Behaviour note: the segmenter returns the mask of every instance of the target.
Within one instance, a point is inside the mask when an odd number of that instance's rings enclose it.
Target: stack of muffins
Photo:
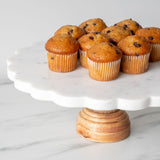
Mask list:
[[[50,38],[47,42],[45,47],[47,51],[48,58],[48,62],[50,70],[57,72],[69,72],[75,70],[77,67],[77,60],[80,55],[80,63],[82,67],[88,68],[89,72],[89,76],[93,79],[100,81],[105,81],[112,80],[117,78],[120,70],[125,73],[132,74],[138,74],[143,73],[147,71],[149,67],[149,61],[151,62],[160,61],[160,28],[153,27],[147,28],[142,28],[142,26],[135,21],[131,19],[124,20],[112,26],[108,27],[102,19],[98,18],[94,19],[90,19],[80,24],[79,27],[74,25],[67,25],[63,26],[55,32],[54,36]]]

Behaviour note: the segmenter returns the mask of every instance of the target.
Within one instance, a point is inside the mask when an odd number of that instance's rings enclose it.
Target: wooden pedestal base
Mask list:
[[[92,141],[101,142],[114,142],[122,140],[128,137],[130,133],[130,123],[128,115],[125,111],[120,110],[102,111],[97,111],[86,108],[83,108],[80,112],[78,116],[77,123],[77,130],[78,134],[84,138],[88,139]]]

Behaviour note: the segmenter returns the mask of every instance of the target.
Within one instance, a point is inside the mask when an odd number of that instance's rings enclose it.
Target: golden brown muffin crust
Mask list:
[[[72,36],[73,38],[78,39],[79,38],[86,33],[84,30],[77,26],[73,25],[67,25],[63,26],[56,31],[54,35],[61,34],[67,34]]]
[[[79,44],[78,41],[77,41],[70,35],[65,35],[67,34],[62,35],[58,35],[60,34],[56,35],[50,38],[47,42],[45,46],[46,50],[53,53],[62,54],[71,54],[77,52],[79,48]]]
[[[103,20],[99,18],[94,18],[96,19],[90,19],[80,24],[79,27],[88,33],[95,32],[100,32],[105,28],[107,27]]]
[[[152,27],[148,27],[146,28],[145,28],[137,30],[136,35],[145,37],[147,41],[148,41],[152,44],[160,44],[160,28]]]
[[[124,28],[128,29],[133,33],[131,34],[135,34],[135,33],[137,30],[142,28],[142,26],[138,23],[135,21],[131,19],[127,19],[125,20],[124,20],[115,24],[115,25],[120,26]]]
[[[104,29],[104,31],[103,29],[101,33],[107,35],[110,39],[111,42],[115,44],[116,44],[121,40],[126,37],[130,35],[132,35],[131,31],[125,28],[118,26],[111,26],[107,28]]]
[[[122,51],[116,46],[110,43],[106,42],[101,42],[103,43],[100,43],[94,46],[87,51],[87,54],[88,58],[95,62],[99,62],[102,63],[115,61],[121,58],[122,56]]]
[[[80,45],[80,49],[84,50],[85,51],[89,49],[93,46],[99,43],[104,42],[109,42],[109,38],[106,36],[102,34],[98,33],[91,33],[84,35],[78,40]]]
[[[144,37],[141,37],[136,35],[132,35],[134,36],[129,36],[122,40],[118,43],[118,47],[122,50],[124,55],[137,56],[146,54],[150,52],[151,51],[151,47],[149,43],[149,41],[148,43]]]

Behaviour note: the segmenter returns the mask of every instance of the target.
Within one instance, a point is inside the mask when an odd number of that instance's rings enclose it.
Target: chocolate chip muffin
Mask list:
[[[103,20],[99,18],[94,18],[96,19],[90,19],[80,24],[79,27],[88,33],[95,32],[100,32],[105,28],[107,27]]]
[[[160,61],[160,28],[153,27],[149,27],[147,28],[139,29],[136,33],[136,35],[143,36],[145,39],[146,37],[147,42],[148,40],[152,46],[152,52],[151,50],[150,60],[151,62]]]
[[[149,58],[151,49],[151,45],[146,40],[144,37],[136,36],[138,35],[132,35],[134,36],[129,36],[122,40],[118,43],[118,46],[123,52],[122,60],[121,65],[121,70],[126,73],[132,74],[136,74],[146,72],[148,68],[149,64]]]
[[[54,35],[61,34],[67,34],[72,36],[73,38],[78,39],[79,38],[86,33],[84,30],[77,26],[73,25],[67,25],[63,26],[56,31]]]
[[[47,41],[47,42],[45,46],[46,50],[48,51],[47,56],[48,54],[48,61],[49,67],[52,71],[59,72],[69,72],[75,70],[77,66],[77,52],[79,48],[79,43],[70,35],[65,34],[63,35],[59,35],[59,34],[52,37]]]
[[[80,62],[83,67],[88,68],[87,56],[86,51],[92,47],[93,46],[99,43],[104,42],[109,42],[109,38],[106,36],[102,34],[98,33],[88,33],[90,34],[83,35],[79,40],[80,47],[79,51],[80,55]]]
[[[103,29],[101,33],[106,35],[110,38],[110,42],[116,45],[119,41],[126,37],[130,35],[132,35],[131,31],[126,28],[118,26],[111,26],[107,28],[104,29],[104,31]]]
[[[116,46],[110,43],[106,42],[102,42],[94,46],[87,51],[88,63],[89,72],[89,76],[93,79],[100,81],[107,81],[112,80],[117,78],[119,73],[121,59],[122,55],[122,51]]]
[[[120,26],[124,28],[124,29],[128,29],[132,32],[133,36],[137,30],[142,28],[142,26],[138,23],[135,21],[131,19],[128,19],[121,21],[115,24],[116,26]]]

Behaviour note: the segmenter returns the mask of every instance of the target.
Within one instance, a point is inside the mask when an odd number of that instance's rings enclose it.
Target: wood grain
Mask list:
[[[77,123],[77,131],[79,135],[92,141],[101,142],[114,142],[122,140],[128,137],[130,133],[130,123],[128,115],[125,111],[120,110],[104,111],[97,111],[86,108],[83,108],[80,112],[78,116]]]

